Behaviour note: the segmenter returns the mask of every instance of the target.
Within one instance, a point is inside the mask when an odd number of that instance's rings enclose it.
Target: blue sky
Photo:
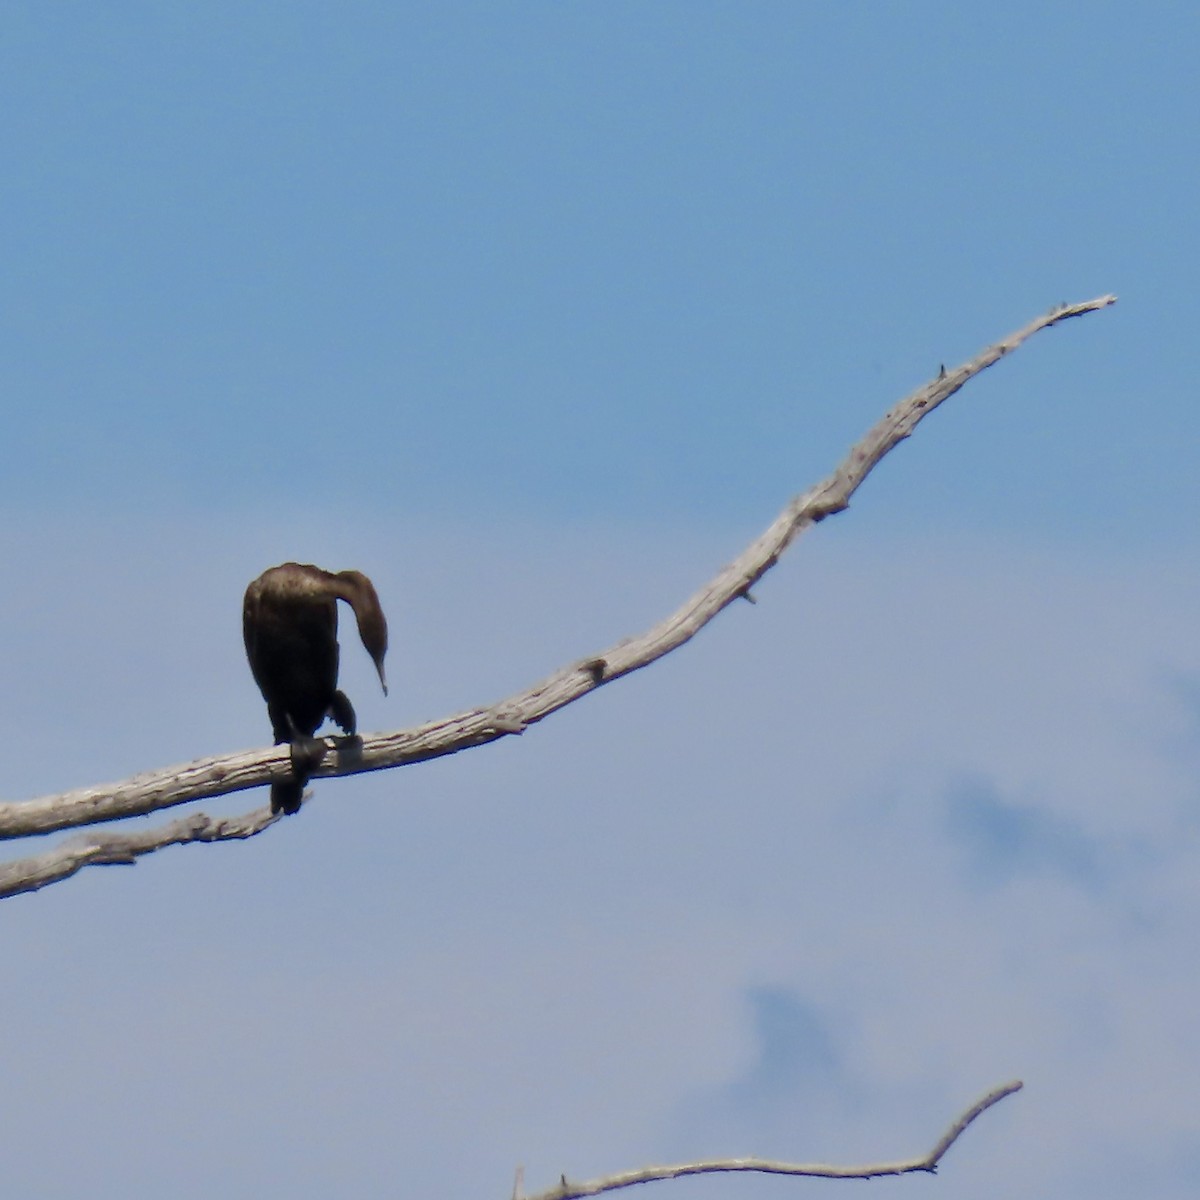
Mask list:
[[[1015,1075],[1029,1083],[953,1149],[942,1175],[971,1196],[1193,1197],[1200,1179],[1196,1028],[1200,731],[1193,334],[1200,15],[1192,5],[1070,5],[689,4],[10,5],[0,59],[3,129],[0,502],[7,585],[0,600],[6,798],[31,796],[267,741],[267,717],[241,656],[239,597],[250,577],[288,557],[369,572],[393,625],[386,701],[357,645],[346,646],[342,678],[366,729],[394,728],[494,699],[663,616],[755,535],[903,393],[1056,303],[1117,292],[1117,307],[1044,333],[951,401],[878,469],[847,512],[799,542],[757,592],[681,652],[508,742],[403,772],[320,784],[301,816],[245,846],[186,848],[4,903],[0,924],[10,968],[0,1103],[14,1193],[58,1196],[336,1194],[506,1194],[519,1162],[530,1186],[690,1154],[865,1159],[917,1153],[978,1093]],[[669,1185],[677,1196],[792,1195],[794,1182],[711,1180]]]

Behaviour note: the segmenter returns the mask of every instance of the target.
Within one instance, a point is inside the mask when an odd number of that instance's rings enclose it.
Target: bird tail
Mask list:
[[[304,786],[304,782],[293,778],[272,783],[270,794],[270,805],[272,813],[294,814],[300,810]]]

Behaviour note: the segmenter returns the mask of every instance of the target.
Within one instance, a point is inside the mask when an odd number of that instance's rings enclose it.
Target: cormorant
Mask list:
[[[271,784],[271,811],[297,813],[306,781],[325,754],[325,744],[313,736],[328,715],[350,736],[356,734],[356,717],[349,699],[337,687],[339,655],[336,600],[345,600],[354,611],[361,640],[374,661],[385,696],[384,658],[387,648],[387,623],[371,580],[359,571],[328,572],[312,565],[289,562],[267,570],[246,588],[243,610],[244,643],[251,671],[266,701],[276,744],[290,743],[293,778]]]

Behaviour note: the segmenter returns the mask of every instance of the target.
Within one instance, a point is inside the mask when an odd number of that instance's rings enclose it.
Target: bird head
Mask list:
[[[361,641],[373,660],[385,695],[388,691],[384,667],[384,660],[388,646],[388,635],[387,622],[374,587],[369,578],[361,572],[349,570],[340,572],[335,576],[342,586],[339,590],[340,597],[350,604],[354,612]]]

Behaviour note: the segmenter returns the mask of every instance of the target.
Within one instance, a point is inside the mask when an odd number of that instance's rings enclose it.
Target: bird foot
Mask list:
[[[338,755],[339,767],[351,769],[361,763],[363,742],[362,738],[356,733],[344,736],[336,736],[329,739],[332,743]]]
[[[344,692],[336,690],[329,711],[329,715],[333,720],[348,736],[353,737],[356,733],[356,716],[353,706]]]
[[[327,743],[322,739],[310,737],[297,737],[290,742],[289,753],[293,772],[297,781],[303,783],[322,762],[328,750]]]

